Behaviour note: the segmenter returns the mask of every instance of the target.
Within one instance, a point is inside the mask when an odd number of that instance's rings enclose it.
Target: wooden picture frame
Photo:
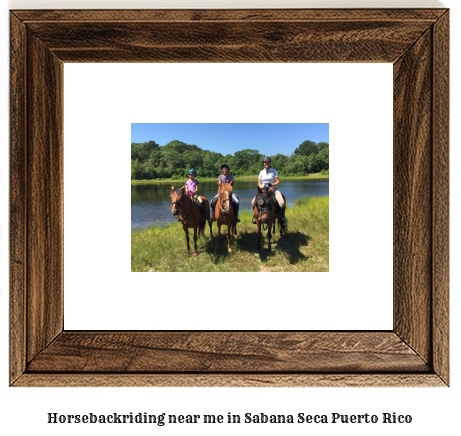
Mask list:
[[[449,239],[448,212],[449,11],[445,9],[305,9],[299,10],[25,10],[10,11],[11,53],[10,281],[11,285],[10,324],[10,386],[449,386]],[[63,62],[393,62],[394,78],[394,210],[394,325],[392,331],[67,331],[63,330],[64,266],[63,211]]]

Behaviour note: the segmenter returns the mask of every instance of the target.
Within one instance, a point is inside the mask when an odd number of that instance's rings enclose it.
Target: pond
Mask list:
[[[163,225],[176,221],[171,214],[170,196],[171,188],[171,184],[163,183],[131,185],[131,226],[132,230],[138,227],[145,228],[152,224]],[[287,179],[280,182],[279,189],[286,197],[289,207],[292,207],[295,200],[299,198],[309,196],[313,197],[329,195],[329,179],[291,180]],[[233,189],[240,199],[240,210],[251,210],[251,201],[255,195],[257,187],[257,181],[241,181],[235,180]],[[217,182],[200,182],[199,187],[199,194],[211,200],[217,192]],[[175,187],[184,184],[185,180],[182,182],[175,182]]]

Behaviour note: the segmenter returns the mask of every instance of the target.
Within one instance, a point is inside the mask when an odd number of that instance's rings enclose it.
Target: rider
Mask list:
[[[226,164],[222,164],[221,167],[222,174],[218,177],[218,183],[221,187],[222,184],[229,183],[233,186],[234,180],[233,176],[229,172],[229,166]],[[238,217],[239,209],[239,201],[236,195],[232,192],[232,197],[235,205],[234,210],[234,222],[236,223],[240,222]],[[215,220],[214,213],[215,208],[213,202],[217,199],[218,194],[216,194],[211,201],[211,218],[213,222]]]
[[[190,169],[188,172],[188,178],[189,178],[185,183],[185,190],[186,194],[192,197],[194,197],[198,190],[199,181],[195,179],[197,173],[195,169]]]
[[[263,161],[264,169],[259,173],[258,186],[262,189],[264,185],[272,186],[275,196],[277,202],[280,209],[280,216],[282,227],[286,227],[287,225],[285,217],[285,211],[284,207],[285,203],[283,197],[281,193],[276,187],[280,182],[277,170],[271,167],[271,158],[268,156],[264,156]],[[254,207],[255,203],[255,197],[250,204]],[[254,216],[251,223],[256,224],[256,220]]]
[[[186,195],[189,195],[195,202],[199,207],[202,211],[205,216],[207,215],[202,203],[202,199],[197,194],[199,182],[195,178],[197,174],[196,169],[190,169],[188,172],[189,179],[185,182],[185,189]]]

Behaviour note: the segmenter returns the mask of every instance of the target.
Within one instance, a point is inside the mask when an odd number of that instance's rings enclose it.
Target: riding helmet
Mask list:
[[[263,162],[267,162],[271,163],[271,158],[269,156],[265,156],[263,159]]]
[[[228,171],[230,169],[228,164],[223,164],[222,166],[221,164],[221,168],[220,166],[221,170],[222,170],[222,169],[227,167]]]
[[[189,174],[197,175],[197,173],[195,169],[191,169],[188,171],[188,175]]]

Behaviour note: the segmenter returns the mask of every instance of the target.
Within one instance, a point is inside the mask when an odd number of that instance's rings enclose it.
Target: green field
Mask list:
[[[147,229],[131,231],[131,271],[136,272],[214,272],[222,271],[231,272],[261,272],[265,271],[276,272],[288,271],[297,272],[329,272],[329,197],[315,197],[297,200],[292,208],[287,208],[288,231],[281,236],[278,228],[272,238],[272,251],[268,253],[266,232],[263,230],[262,246],[260,252],[256,252],[257,242],[257,226],[251,223],[252,215],[245,211],[240,214],[240,222],[237,227],[238,239],[232,238],[232,253],[227,252],[227,226],[222,226],[219,246],[216,249],[216,223],[213,223],[213,238],[209,240],[209,228],[207,223],[205,230],[205,237],[198,238],[198,256],[185,255],[186,243],[181,223],[176,222],[165,227],[153,226]],[[189,229],[191,247],[193,250],[193,230]]]

